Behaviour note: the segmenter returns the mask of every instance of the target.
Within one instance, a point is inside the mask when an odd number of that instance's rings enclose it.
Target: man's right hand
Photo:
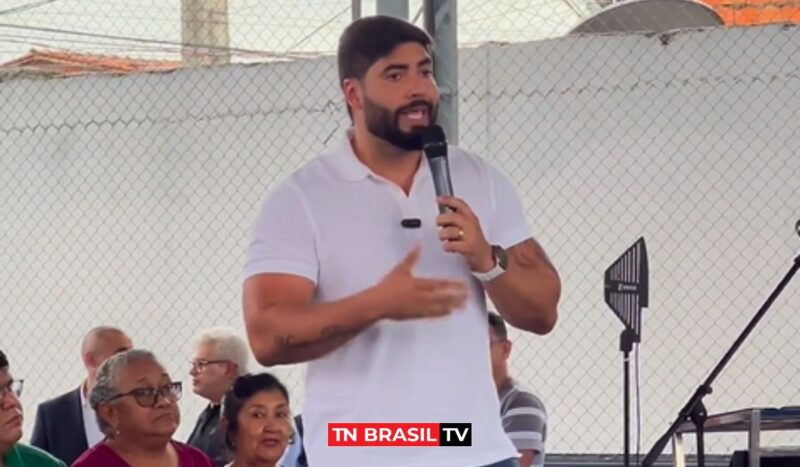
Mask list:
[[[458,280],[426,279],[417,278],[412,275],[412,271],[420,256],[420,246],[416,246],[407,256],[392,269],[374,289],[383,310],[383,318],[395,320],[405,320],[430,317],[437,317],[446,315],[464,306],[468,295],[468,288],[465,282]]]

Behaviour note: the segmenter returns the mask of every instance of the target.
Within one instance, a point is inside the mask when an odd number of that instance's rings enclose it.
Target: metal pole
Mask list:
[[[458,144],[458,47],[457,24],[457,0],[424,0],[423,6],[425,28],[434,40],[434,72],[440,91],[440,102],[437,119],[437,123],[442,126],[450,144]]]
[[[352,0],[352,5],[351,9],[352,15],[352,20],[354,21],[361,18],[361,10],[362,4],[361,0]]]
[[[409,18],[409,0],[376,0],[376,11],[377,15],[391,16],[400,18],[406,20]]]

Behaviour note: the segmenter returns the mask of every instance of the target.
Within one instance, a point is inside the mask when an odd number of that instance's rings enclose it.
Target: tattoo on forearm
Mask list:
[[[291,347],[293,345],[292,341],[292,337],[291,335],[287,335],[283,336],[279,335],[275,337],[278,347],[283,348]]]
[[[354,331],[345,329],[341,326],[330,326],[323,329],[321,335],[321,340],[327,340],[336,339],[350,336],[356,334]]]
[[[527,239],[509,249],[509,255],[511,260],[523,268],[527,268],[542,264],[549,268],[555,272],[555,268],[546,254],[539,244],[534,239]]]
[[[356,331],[344,329],[342,326],[335,325],[333,326],[329,326],[323,329],[319,338],[313,341],[301,342],[296,342],[295,338],[291,335],[282,335],[276,336],[276,342],[281,349],[295,349],[304,348],[324,343],[335,340],[344,339],[356,334]]]

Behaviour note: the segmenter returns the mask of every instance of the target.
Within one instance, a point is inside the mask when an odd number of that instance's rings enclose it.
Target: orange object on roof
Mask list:
[[[708,5],[714,9],[728,26],[747,26],[782,23],[800,23],[800,0],[702,0]]]
[[[158,71],[168,71],[184,67],[181,61],[148,60],[60,51],[41,50],[33,49],[27,55],[0,65],[0,72],[15,72],[19,73],[52,76],[72,76],[90,73],[104,73],[123,74]]]

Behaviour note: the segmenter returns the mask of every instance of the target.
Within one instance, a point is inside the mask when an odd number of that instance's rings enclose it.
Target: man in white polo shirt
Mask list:
[[[419,128],[433,124],[439,97],[432,71],[430,36],[402,19],[370,17],[354,21],[341,36],[338,54],[339,78],[353,126],[338,142],[271,191],[256,222],[245,269],[244,312],[250,344],[257,359],[263,366],[308,362],[303,410],[304,442],[309,464],[315,467],[448,467],[515,466],[518,454],[503,431],[490,366],[485,296],[486,291],[503,317],[514,327],[545,335],[555,326],[561,280],[539,245],[532,239],[521,203],[508,179],[485,161],[454,147],[449,148],[450,169],[456,197],[437,200],[429,168],[422,155]],[[471,447],[328,447],[327,423],[464,422],[473,424]],[[438,203],[450,206],[455,212],[439,215]]]

